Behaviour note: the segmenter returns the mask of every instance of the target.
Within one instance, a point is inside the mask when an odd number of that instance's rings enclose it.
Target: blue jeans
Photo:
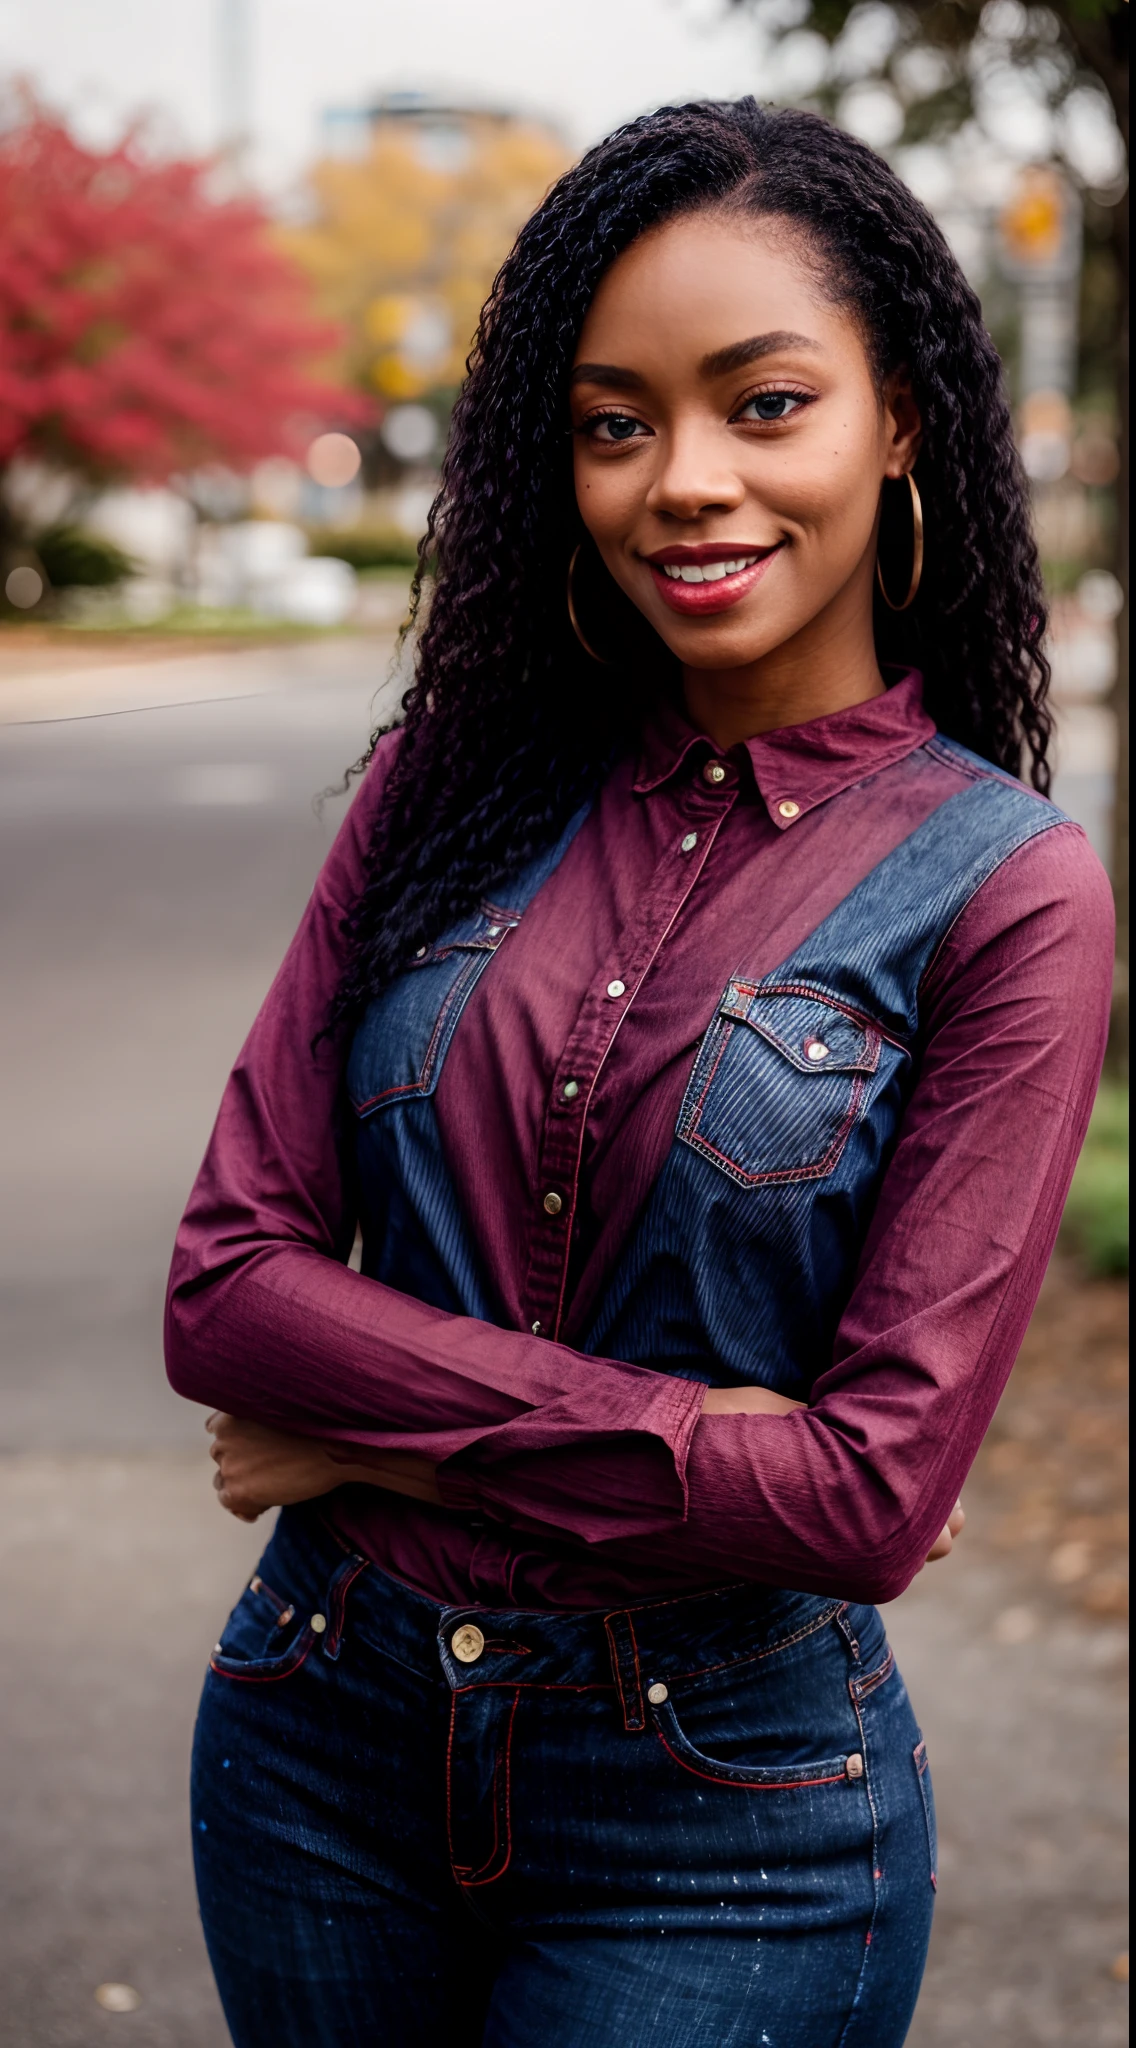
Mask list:
[[[924,1964],[933,1900],[934,1816],[925,1752],[876,1610],[810,1596],[740,1585],[605,1614],[442,1608],[345,1552],[313,1508],[286,1510],[210,1664],[197,1727],[193,1769],[194,1838],[202,1922],[236,2048],[476,2048],[900,2048],[908,2028]]]

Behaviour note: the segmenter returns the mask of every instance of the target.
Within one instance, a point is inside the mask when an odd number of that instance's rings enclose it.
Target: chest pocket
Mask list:
[[[399,1103],[433,1094],[449,1046],[466,1003],[478,979],[511,929],[519,922],[519,912],[483,905],[479,912],[466,918],[434,946],[423,948],[399,978],[371,1004],[355,1036],[347,1066],[347,1092],[357,1115],[363,1119]]]
[[[717,1014],[702,1043],[680,1113],[677,1136],[744,1187],[824,1178],[833,1172],[864,1107],[867,1086],[879,1067],[883,1034],[871,1021],[808,984],[757,984],[736,980],[729,983]]]

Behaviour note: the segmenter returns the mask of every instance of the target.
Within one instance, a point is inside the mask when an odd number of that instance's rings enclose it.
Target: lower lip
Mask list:
[[[708,615],[723,611],[737,604],[758,584],[780,551],[778,547],[743,569],[727,577],[708,582],[690,583],[668,577],[663,569],[653,565],[648,565],[660,596],[673,611],[686,615]]]

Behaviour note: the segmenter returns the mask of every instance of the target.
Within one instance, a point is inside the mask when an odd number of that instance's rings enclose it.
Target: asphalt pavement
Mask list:
[[[194,1706],[208,1649],[264,1537],[222,1516],[210,1491],[200,1413],[169,1394],[160,1365],[160,1308],[170,1244],[229,1066],[286,945],[344,803],[312,801],[361,750],[389,671],[390,641],[374,636],[69,670],[56,659],[0,680],[0,939],[5,991],[0,1022],[0,1613],[6,1651],[1,1707],[0,2037],[9,2048],[87,2048],[119,2038],[137,2048],[223,2048],[226,2038],[197,1927],[190,1876],[185,1781]],[[1021,1579],[987,1535],[992,1515],[978,1477],[964,1543],[889,1611],[889,1626],[927,1734],[940,1803],[942,1881],[934,1950],[911,2048],[1109,2048],[1124,2041],[1123,1860],[1117,1760],[1124,1729],[1117,1630],[1040,1603],[1042,1626],[1019,1629]],[[136,2009],[114,2012],[95,1998],[106,1984],[131,1987]]]

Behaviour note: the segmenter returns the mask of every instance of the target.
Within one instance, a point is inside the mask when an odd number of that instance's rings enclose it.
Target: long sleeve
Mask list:
[[[649,1543],[613,1543],[597,1517],[589,1534],[621,1568],[751,1579],[869,1600],[894,1598],[911,1579],[948,1516],[994,1412],[1037,1298],[1092,1105],[1104,1051],[1111,981],[1112,903],[1106,879],[1078,829],[1064,825],[1021,849],[989,879],[960,917],[926,979],[919,1073],[828,1368],[815,1383],[811,1406],[786,1418],[715,1414],[697,1420],[686,1465],[687,1511],[682,1526],[660,1529]],[[580,1453],[569,1449],[554,1459],[515,1454],[506,1427],[461,1460],[470,1501],[525,1528],[567,1531]]]
[[[342,1093],[342,1049],[326,1039],[313,1051],[343,964],[342,918],[361,885],[368,833],[396,740],[380,749],[329,855],[303,920],[227,1085],[213,1134],[177,1238],[167,1298],[166,1353],[170,1382],[186,1398],[286,1429],[362,1448],[414,1450],[442,1464],[507,1424],[514,1449],[543,1456],[596,1446],[600,1455],[580,1475],[579,1518],[569,1511],[568,1533],[635,1532],[680,1518],[685,1504],[682,1471],[703,1388],[625,1363],[584,1358],[567,1347],[442,1312],[353,1271],[346,1264],[355,1229],[350,1153]]]

